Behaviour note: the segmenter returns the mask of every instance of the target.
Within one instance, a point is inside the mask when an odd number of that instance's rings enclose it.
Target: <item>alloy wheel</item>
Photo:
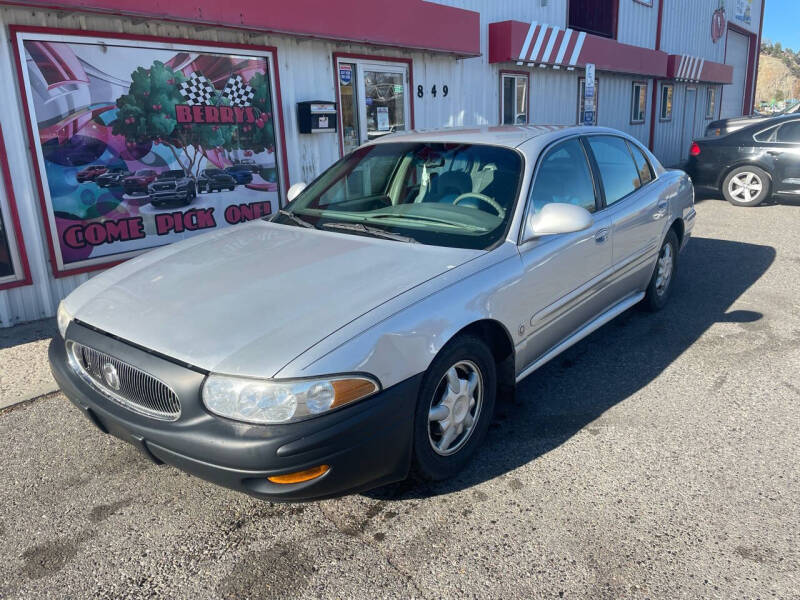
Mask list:
[[[434,393],[428,415],[428,438],[433,451],[442,456],[448,456],[457,452],[466,444],[473,432],[478,421],[483,402],[483,378],[479,368],[472,361],[464,360],[458,362],[446,371]]]
[[[674,261],[674,252],[671,243],[666,243],[663,247],[657,262],[657,272],[655,286],[656,293],[660,296],[663,295],[668,288],[672,277]]]
[[[755,173],[748,171],[744,171],[732,177],[728,184],[728,191],[731,197],[738,201],[748,203],[753,201],[763,190],[763,183],[760,177]]]

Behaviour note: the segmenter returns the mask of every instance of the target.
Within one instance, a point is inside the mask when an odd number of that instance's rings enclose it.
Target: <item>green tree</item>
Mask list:
[[[131,85],[128,92],[117,100],[118,114],[112,126],[112,134],[125,136],[128,145],[148,143],[163,144],[170,149],[176,161],[188,173],[197,175],[202,164],[201,158],[208,158],[205,149],[228,146],[236,130],[236,125],[201,125],[189,123],[177,123],[175,105],[187,103],[180,93],[180,84],[187,79],[180,71],[174,71],[158,60],[148,69],[139,66],[131,75]],[[216,94],[210,104],[217,106],[228,106],[230,101]]]

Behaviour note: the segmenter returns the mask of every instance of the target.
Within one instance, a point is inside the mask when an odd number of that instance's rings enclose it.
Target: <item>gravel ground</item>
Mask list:
[[[422,598],[800,598],[800,310],[800,203],[739,210],[719,200],[699,202],[696,235],[683,255],[670,306],[655,316],[632,309],[521,383],[516,403],[504,402],[480,455],[458,479],[435,487],[405,483],[342,499],[302,505],[279,505],[258,501],[147,462],[132,447],[95,431],[61,394],[50,395],[0,412],[3,484],[0,494],[0,598],[351,598],[411,597]]]

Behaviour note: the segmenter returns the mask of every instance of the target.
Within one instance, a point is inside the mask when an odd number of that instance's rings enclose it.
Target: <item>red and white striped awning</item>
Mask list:
[[[600,70],[632,74],[658,78],[673,78],[683,81],[704,81],[718,83],[732,83],[732,69],[726,65],[686,55],[669,55],[664,52],[638,46],[623,44],[611,39],[537,22],[503,21],[489,24],[489,63],[505,63],[512,62],[519,66],[535,66],[571,70],[584,67],[588,63],[592,63]]]
[[[732,83],[733,77],[733,67],[729,65],[708,61],[700,57],[683,54],[670,55],[667,68],[667,77],[679,81],[694,83],[705,82],[711,83],[728,84]]]

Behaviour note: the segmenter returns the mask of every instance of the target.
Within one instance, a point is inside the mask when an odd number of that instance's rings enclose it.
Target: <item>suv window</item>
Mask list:
[[[627,143],[630,151],[634,158],[639,176],[640,185],[644,185],[653,180],[653,173],[650,165],[643,153],[636,145],[628,141]]]
[[[641,184],[633,158],[624,139],[612,136],[589,136],[588,141],[598,166],[605,193],[606,205],[610,206],[636,190]]]
[[[595,212],[596,207],[594,186],[586,154],[582,145],[578,139],[572,139],[557,146],[548,153],[541,163],[532,192],[533,209],[538,212],[545,205],[551,203],[567,203],[580,206],[591,212]]]

